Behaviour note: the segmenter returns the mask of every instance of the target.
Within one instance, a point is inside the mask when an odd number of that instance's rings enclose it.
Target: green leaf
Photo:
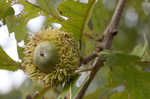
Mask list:
[[[122,66],[130,65],[130,64],[140,60],[141,59],[137,56],[127,54],[118,52],[116,53],[108,54],[107,57],[107,61],[105,63],[106,66],[116,66],[114,67],[119,66],[124,65]]]
[[[116,93],[115,89],[114,91],[115,88],[105,88],[101,93],[99,96],[100,99],[109,99],[110,96],[114,93]]]
[[[22,40],[26,40],[28,36],[27,35],[27,30],[26,25],[27,23],[30,19],[39,15],[38,12],[40,11],[39,8],[35,7],[32,5],[26,2],[23,1],[25,0],[20,0],[17,2],[23,5],[24,5],[24,12],[20,14],[20,15],[16,17],[17,16],[10,16],[5,19],[7,25],[9,30],[9,32],[15,32],[15,36],[18,42]]]
[[[0,47],[0,69],[5,69],[14,71],[15,70],[19,69],[19,67],[18,63],[17,63],[10,58]]]
[[[8,70],[11,71],[15,71],[19,69],[19,66],[12,66],[8,65],[10,66],[0,66],[0,69]]]
[[[63,20],[62,17],[61,18],[57,10],[58,5],[64,0],[37,0],[37,2],[40,8],[41,8],[49,14],[50,14],[55,18],[59,20]]]
[[[87,95],[82,98],[84,99],[101,99],[99,97],[100,93],[106,88],[98,88],[95,92],[88,94]]]
[[[116,68],[116,70],[114,70],[113,74],[112,72],[113,81],[123,84],[125,84],[125,85],[127,88],[129,92],[130,97],[129,95],[129,97],[132,99],[145,99],[150,98],[150,91],[149,86],[150,88],[149,84],[150,78],[149,80],[150,73],[148,72],[143,72],[139,71],[135,68],[133,67],[129,67],[131,68]]]
[[[113,97],[119,94],[119,96],[123,96],[123,94],[124,94],[126,90],[125,91],[123,86],[119,86],[113,87],[104,86],[99,88],[95,91],[96,92],[91,93],[84,97],[84,99],[108,99],[112,98],[113,95]],[[122,97],[121,99],[123,98],[123,99],[127,99],[128,98],[124,98]],[[116,98],[119,99],[120,99],[120,98]]]
[[[138,29],[132,28],[127,28],[124,23],[120,23],[119,32],[118,34],[113,41],[113,45],[116,50],[118,50],[123,51],[129,53],[127,52],[131,52],[131,49],[132,51],[134,47],[137,43],[138,39],[138,35],[136,30]],[[124,19],[123,16],[121,21],[125,22],[124,21]]]
[[[81,86],[79,87],[76,86],[76,84],[78,80],[78,78],[81,76],[79,75],[73,80],[71,81],[73,82],[71,82],[65,86],[64,90],[63,91],[58,97],[57,99],[65,99],[63,98],[69,94],[68,98],[69,96],[69,99],[74,99],[77,95],[84,84],[86,82],[87,78],[85,80]]]
[[[82,27],[84,23],[84,19],[86,16],[88,5],[89,4],[78,3],[80,2],[68,1],[64,1],[66,2],[62,2],[59,6],[58,8],[59,12],[61,12],[62,15],[68,17],[69,19],[69,20],[62,22],[57,22],[60,23],[63,25],[63,30],[64,30],[73,34],[76,39],[79,39],[80,38],[81,30],[82,32]]]
[[[78,94],[85,83],[88,79],[88,76],[83,82],[80,87],[77,87],[75,83],[71,86],[70,87],[70,91],[72,99],[76,99],[75,98]]]
[[[109,98],[110,99],[128,99],[128,91],[126,89],[124,92],[120,92],[112,94]]]
[[[140,44],[136,45],[131,54],[136,55],[140,57],[144,57],[145,53],[147,52],[149,48],[148,47],[148,39],[144,33],[144,46],[143,46]]]
[[[149,84],[150,80],[149,75],[150,77],[150,72],[145,72],[141,70],[138,69],[136,65],[136,62],[140,60],[140,58],[136,56],[132,55],[130,55],[122,53],[111,53],[111,54],[107,56],[105,66],[111,66],[112,68],[112,82],[120,84],[125,85],[129,93],[129,97],[132,99],[146,99],[150,98],[150,87],[149,89],[150,85]]]
[[[71,1],[66,1],[61,3],[58,9],[64,17],[65,16],[69,18],[69,20],[62,22],[57,22],[60,23],[63,25],[63,30],[68,32],[72,33],[74,37],[78,40],[80,39],[81,35],[82,35],[86,34],[88,30],[88,26],[87,24],[91,15],[94,4],[95,6],[95,2],[96,1],[92,0],[86,4],[78,2],[76,2],[69,0]],[[82,42],[82,50],[81,52],[82,56],[86,55],[90,53],[94,50],[95,46],[96,45],[94,41],[86,38],[84,36]]]
[[[14,65],[12,63],[16,62],[12,60],[2,49],[1,47],[0,50],[0,65]]]
[[[19,41],[26,39],[24,38],[28,36],[27,35],[26,31],[27,33],[26,27],[26,23],[25,25],[24,18],[22,17],[9,16],[11,17],[7,17],[6,20],[5,20],[9,30],[9,32],[15,32],[15,36],[18,42]]]
[[[5,17],[14,15],[14,11],[10,4],[11,3],[6,3],[6,0],[1,0],[0,3],[0,11],[1,15],[0,13],[0,19],[2,18],[6,18]]]
[[[91,17],[91,22],[93,26],[93,30],[92,28],[93,34],[96,34],[94,35],[99,34],[103,33],[103,32],[105,29],[112,16],[113,12],[114,11],[110,11],[105,8],[103,2],[102,4],[102,0],[98,0],[98,2],[96,4],[94,9],[93,10],[92,19]]]
[[[0,17],[0,18],[4,18],[8,16],[14,15],[14,11],[12,7],[8,7],[6,8],[0,9],[0,14],[1,12]]]
[[[138,55],[136,56],[142,57],[144,54],[146,49],[145,45],[143,48],[143,46],[139,44],[138,46],[137,44],[132,52],[133,55]]]
[[[86,94],[90,94],[95,92],[97,89],[102,88],[106,85],[108,84],[108,79],[110,75],[109,76],[110,72],[110,68],[109,67],[105,67],[105,66],[101,68],[96,74],[96,75],[92,81],[89,87],[88,86],[88,91],[87,89]]]
[[[149,33],[146,34],[145,32],[144,37],[144,45],[143,49],[145,49],[142,57],[142,60],[147,61],[149,61],[150,59],[150,49],[149,44],[150,46],[149,42],[150,44]]]

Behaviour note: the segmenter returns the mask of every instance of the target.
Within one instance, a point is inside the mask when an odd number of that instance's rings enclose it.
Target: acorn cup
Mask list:
[[[22,67],[25,73],[34,81],[41,81],[44,83],[45,87],[54,87],[65,82],[69,82],[70,80],[73,76],[75,72],[75,70],[77,70],[79,66],[79,45],[78,41],[74,39],[72,35],[69,33],[65,32],[55,29],[47,28],[49,29],[44,30],[39,33],[35,33],[35,36],[31,38],[27,44],[26,45],[24,51],[24,59],[22,65]]]

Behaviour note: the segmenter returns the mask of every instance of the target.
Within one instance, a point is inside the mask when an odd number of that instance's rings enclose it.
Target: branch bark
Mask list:
[[[97,46],[95,50],[94,49],[93,53],[83,58],[81,64],[86,64],[92,60],[97,57],[99,52],[105,49],[111,49],[112,42],[113,38],[118,32],[118,27],[120,20],[125,4],[127,0],[119,0],[119,1],[116,8],[113,16],[110,22],[110,23],[105,30],[102,36],[97,39],[97,41],[100,41],[101,43],[101,44]]]
[[[96,58],[96,63],[93,65],[94,67],[89,76],[89,78],[82,88],[81,89],[79,93],[76,98],[77,99],[82,99],[82,98],[84,95],[89,85],[94,78],[99,69],[104,66],[104,61],[101,60],[97,57],[99,52],[104,50],[107,49],[111,49],[112,45],[112,41],[114,37],[117,33],[118,31],[118,27],[121,17],[124,8],[127,0],[119,0],[116,8],[111,20],[109,25],[107,27],[102,36],[103,37],[98,38],[102,41],[101,42],[96,48],[93,53],[86,58],[83,62],[83,64],[85,64],[89,62],[91,60],[95,58]]]

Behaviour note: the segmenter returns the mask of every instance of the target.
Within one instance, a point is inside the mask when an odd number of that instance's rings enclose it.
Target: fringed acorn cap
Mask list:
[[[78,41],[77,41],[73,38],[71,34],[58,30],[49,28],[49,29],[41,31],[40,33],[35,33],[35,35],[34,37],[30,39],[29,43],[27,43],[25,48],[24,51],[24,60],[22,64],[22,67],[25,73],[29,75],[33,80],[40,81],[45,82],[43,83],[47,86],[54,87],[58,85],[58,84],[62,84],[64,82],[68,82],[74,73],[78,68],[79,64],[79,48]]]

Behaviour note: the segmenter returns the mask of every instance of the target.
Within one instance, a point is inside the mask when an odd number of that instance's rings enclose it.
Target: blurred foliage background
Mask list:
[[[146,99],[150,99],[150,89],[149,91],[150,84],[149,80],[150,70],[150,65],[141,63],[141,64],[137,63],[138,59],[128,54],[135,55],[139,57],[144,61],[149,61],[150,57],[149,43],[150,41],[150,19],[149,21],[150,13],[150,0],[128,0],[123,14],[121,20],[119,27],[119,33],[115,38],[113,42],[113,50],[121,52],[120,54],[113,52],[106,52],[109,57],[105,65],[109,65],[111,67],[105,66],[99,70],[95,78],[90,85],[84,98],[85,99]],[[66,31],[72,33],[77,40],[79,40],[82,32],[88,33],[96,38],[100,36],[108,25],[110,21],[116,6],[118,0],[96,0],[91,0],[87,3],[83,0],[45,0],[29,0],[0,0],[0,18],[4,25],[7,24],[9,32],[14,32],[17,42],[24,40],[25,43],[28,42],[28,37],[32,35],[33,32],[37,32],[41,29],[49,27],[55,28],[54,23],[61,24],[61,30]],[[42,85],[38,83],[33,83],[28,77],[24,82],[19,88],[11,90],[10,93],[0,94],[0,99],[24,99],[28,96],[33,95],[41,89]],[[81,75],[77,81],[78,82],[73,82],[69,87],[69,88],[65,90],[61,88],[54,89],[48,90],[45,94],[44,99],[62,99],[68,91],[73,95],[70,97],[74,98],[77,94],[87,78],[88,73],[83,74],[81,78]],[[9,56],[4,53],[2,44],[0,47],[0,68],[13,71],[14,71],[20,68],[16,66],[19,63],[15,63]],[[97,44],[98,43],[84,35],[83,40],[82,49],[81,53],[83,56],[88,55],[92,52]],[[23,10],[20,14],[16,14],[14,8],[12,7],[17,4],[21,4],[23,6]],[[22,55],[23,48],[17,46],[20,59],[23,58],[23,53]],[[33,22],[36,17],[39,20],[45,20],[41,22],[36,20],[37,24],[43,24],[34,26],[35,23]],[[83,79],[81,86],[77,88],[76,84]],[[87,25],[85,25],[85,21],[88,16],[90,17]],[[112,60],[119,64],[115,64],[109,60]],[[134,62],[137,66],[132,66]],[[88,9],[92,6],[92,10]],[[122,65],[126,68],[121,68]],[[36,27],[39,29],[32,29]],[[93,5],[92,1],[95,1]],[[109,68],[112,67],[112,70]],[[87,13],[91,13],[89,15]],[[125,62],[129,64],[125,64]]]

